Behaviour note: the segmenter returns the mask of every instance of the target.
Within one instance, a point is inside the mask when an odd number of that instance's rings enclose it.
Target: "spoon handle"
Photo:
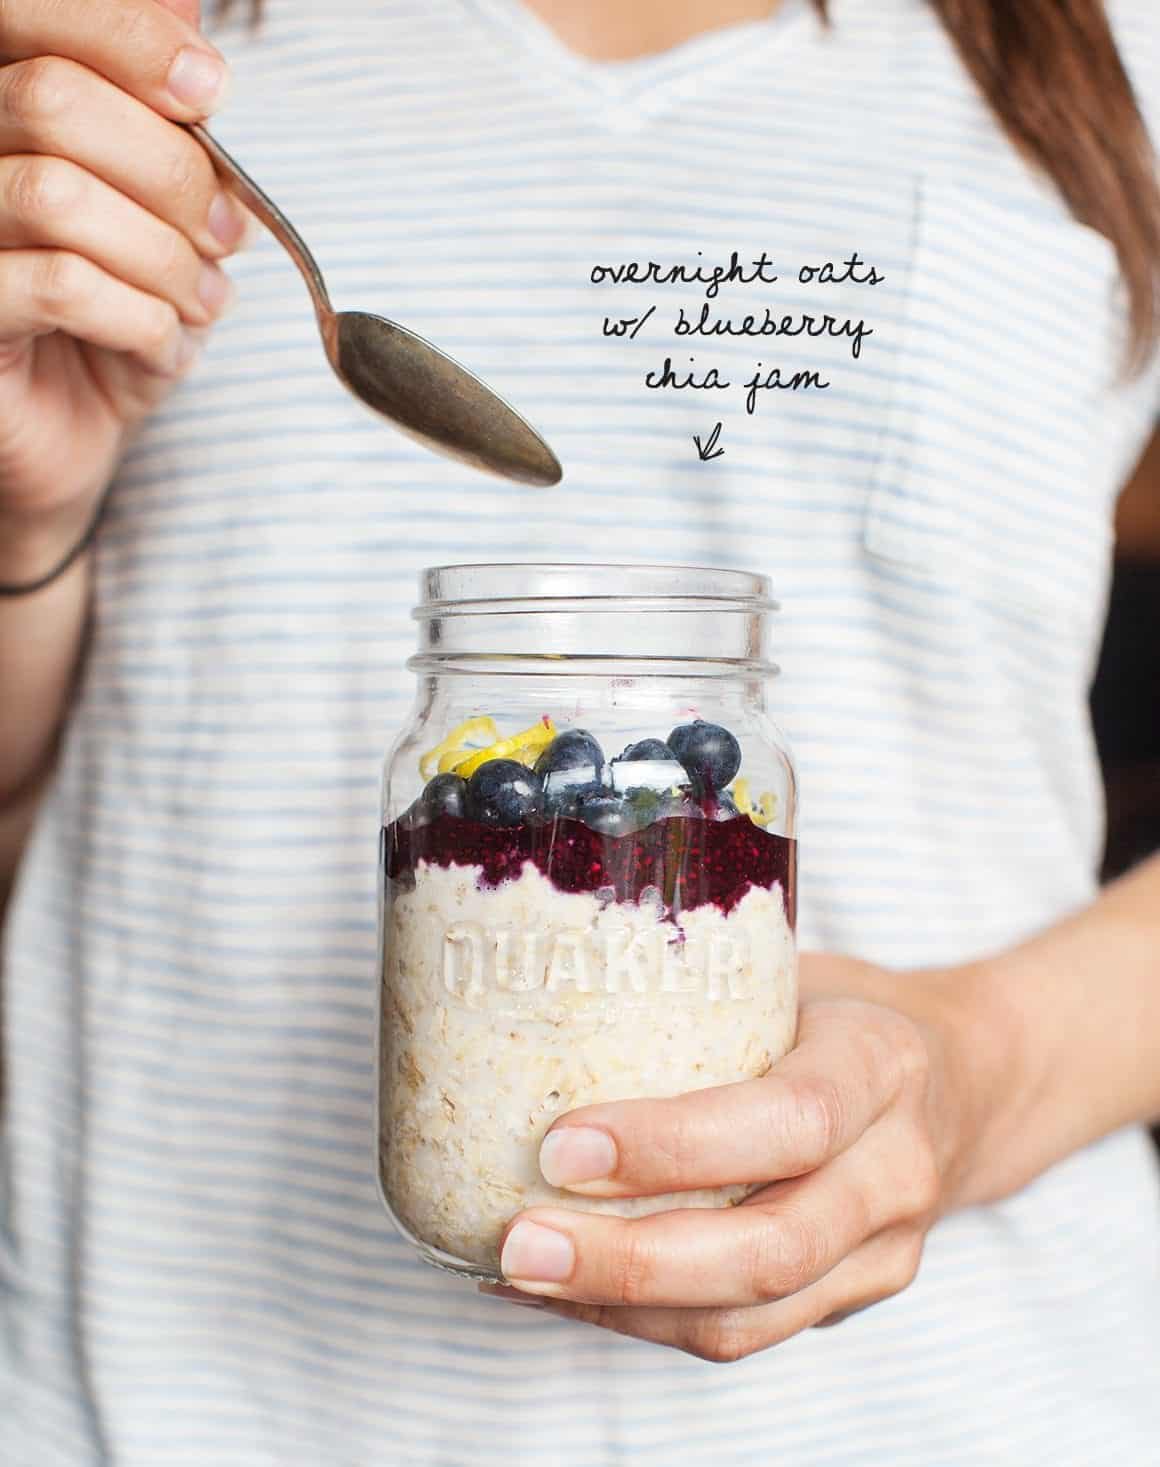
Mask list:
[[[320,270],[312,254],[290,221],[274,203],[212,135],[201,124],[189,124],[188,129],[206,151],[224,182],[246,207],[268,228],[290,255],[303,277],[309,290],[320,324],[324,326],[333,316],[333,308]]]

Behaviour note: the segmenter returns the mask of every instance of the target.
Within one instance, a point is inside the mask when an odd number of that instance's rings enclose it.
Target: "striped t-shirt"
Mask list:
[[[300,279],[268,238],[234,265],[241,300],[196,371],[128,452],[99,542],[93,634],[57,777],[28,853],[6,939],[4,1148],[0,1157],[0,1461],[8,1467],[737,1467],[1142,1467],[1160,1454],[1160,1190],[1146,1135],[1129,1129],[1069,1159],[1007,1202],[958,1214],[933,1230],[916,1284],[888,1303],[727,1368],[504,1304],[420,1264],[388,1224],[376,1195],[371,1148],[378,771],[411,699],[409,611],[420,566],[466,559],[664,561],[762,570],[781,601],[773,708],[795,747],[802,783],[800,941],[901,967],[957,962],[1000,948],[1093,896],[1102,800],[1085,704],[1104,603],[1113,498],[1151,428],[1157,373],[1118,381],[1122,328],[1114,254],[1007,145],[930,11],[917,0],[835,0],[827,33],[805,0],[784,0],[772,21],[717,30],[660,57],[605,66],[577,58],[514,0],[271,0],[263,33],[226,32],[236,90],[216,129],[315,246],[338,305],[379,311],[417,329],[475,368],[544,430],[568,470],[558,490],[518,490],[433,458],[365,413],[329,375]],[[1117,31],[1146,109],[1160,105],[1160,21],[1151,0],[1120,0]],[[718,423],[719,458],[697,456]]]

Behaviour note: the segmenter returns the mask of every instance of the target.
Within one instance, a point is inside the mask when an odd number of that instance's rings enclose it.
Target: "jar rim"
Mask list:
[[[469,562],[425,568],[420,575],[420,599],[412,614],[419,621],[458,615],[518,613],[539,609],[583,612],[584,608],[599,609],[613,603],[626,610],[636,606],[649,611],[703,611],[774,612],[781,608],[771,593],[770,579],[764,574],[728,568],[649,563],[573,562]]]

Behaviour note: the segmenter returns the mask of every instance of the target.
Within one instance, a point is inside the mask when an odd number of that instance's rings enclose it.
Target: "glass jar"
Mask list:
[[[537,1169],[539,1143],[557,1116],[592,1102],[666,1096],[762,1075],[793,1045],[796,1027],[795,884],[795,776],[790,754],[766,707],[775,668],[766,657],[767,621],[775,609],[765,577],[735,571],[649,566],[511,565],[437,567],[422,576],[416,706],[388,761],[384,782],[380,930],[378,1165],[382,1197],[395,1223],[428,1261],[471,1277],[498,1281],[499,1239],[514,1213],[544,1202],[629,1216],[675,1207],[725,1205],[745,1194],[744,1186],[637,1199],[585,1199],[547,1185]]]

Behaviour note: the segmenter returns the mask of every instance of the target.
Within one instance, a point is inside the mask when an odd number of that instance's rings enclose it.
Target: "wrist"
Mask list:
[[[67,504],[36,512],[0,507],[0,586],[22,586],[34,584],[54,571],[89,532],[100,505],[100,498],[87,496]]]
[[[963,965],[933,974],[931,984],[938,1059],[932,1103],[939,1112],[944,1136],[944,1212],[1001,1200],[1027,1184],[1040,1170],[1027,1146],[1034,1116],[1044,1094],[1034,1038],[1043,1028],[1030,1025],[1019,1000],[1024,991],[998,959]]]
[[[928,1091],[929,1122],[942,1182],[942,1213],[997,1200],[1031,1179],[1021,1174],[1018,1151],[1019,1117],[1026,1114],[1029,1096],[1037,1089],[1031,1073],[1023,1016],[1012,1001],[1012,990],[995,966],[979,963],[899,975],[894,1005],[920,1026],[925,1035],[931,1064]]]

